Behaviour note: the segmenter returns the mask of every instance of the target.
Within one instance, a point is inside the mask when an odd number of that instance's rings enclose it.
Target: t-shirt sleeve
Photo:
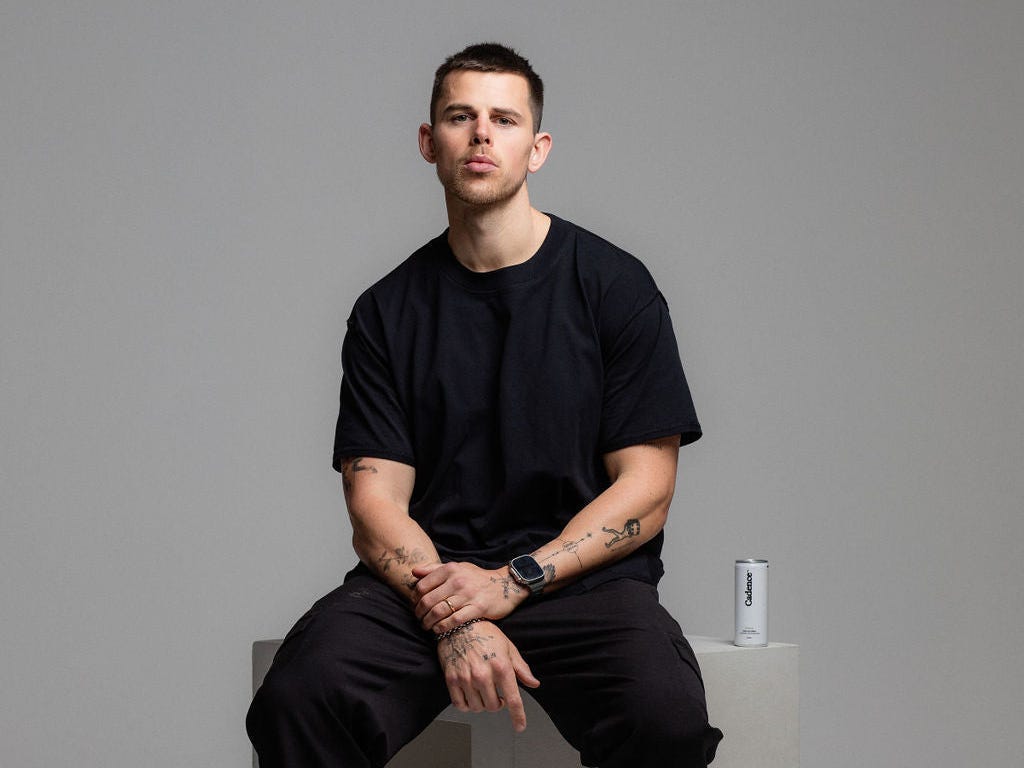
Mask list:
[[[342,348],[343,374],[340,393],[340,405],[334,443],[333,466],[339,472],[343,458],[358,456],[369,456],[388,459],[414,465],[414,454],[409,436],[407,418],[396,389],[394,377],[381,327],[376,320],[369,301],[365,297],[357,303],[349,320]]]
[[[696,441],[702,434],[683,369],[666,301],[644,268],[639,274],[635,271],[631,279],[618,281],[605,299],[606,316],[602,324],[602,352],[605,369],[600,451],[605,453],[665,436],[679,434],[681,446]]]

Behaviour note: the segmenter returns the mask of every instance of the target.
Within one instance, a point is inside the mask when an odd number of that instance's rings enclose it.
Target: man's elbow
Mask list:
[[[660,531],[666,523],[675,490],[675,474],[671,473],[657,478],[653,478],[649,485],[651,496],[651,509],[650,516],[652,525]]]
[[[660,532],[666,525],[671,502],[672,494],[668,493],[660,498],[650,509],[647,516],[648,530],[653,534]]]

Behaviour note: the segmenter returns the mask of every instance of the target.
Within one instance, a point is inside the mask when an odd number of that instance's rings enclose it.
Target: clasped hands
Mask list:
[[[526,729],[526,718],[518,683],[533,688],[540,685],[516,647],[490,619],[496,620],[505,617],[528,596],[529,591],[511,579],[506,570],[490,571],[468,563],[434,564],[413,567],[412,574],[418,579],[413,595],[415,615],[424,628],[439,634],[458,627],[474,619],[486,619],[464,627],[438,643],[438,653],[453,706],[462,711],[496,711],[507,706],[516,732]]]
[[[475,618],[498,619],[504,618],[529,596],[529,590],[516,582],[509,576],[507,568],[488,570],[466,562],[434,563],[413,567],[412,574],[418,581],[413,589],[414,613],[424,628],[439,634]]]

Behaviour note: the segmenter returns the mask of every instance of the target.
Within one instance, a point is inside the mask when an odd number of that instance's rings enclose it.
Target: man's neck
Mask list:
[[[448,199],[449,245],[459,262],[472,271],[486,272],[523,263],[531,258],[543,242],[550,226],[550,218],[530,206],[527,196],[518,196],[501,204],[483,207],[468,206],[456,200]]]

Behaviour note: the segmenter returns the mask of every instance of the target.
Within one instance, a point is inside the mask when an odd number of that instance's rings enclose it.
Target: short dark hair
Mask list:
[[[526,78],[529,88],[529,99],[535,133],[539,131],[543,107],[543,82],[530,65],[528,60],[509,47],[496,43],[482,43],[468,46],[463,50],[448,57],[436,71],[430,101],[430,119],[433,124],[437,104],[441,97],[445,78],[451,72],[464,70],[482,72],[494,72],[518,74]]]

